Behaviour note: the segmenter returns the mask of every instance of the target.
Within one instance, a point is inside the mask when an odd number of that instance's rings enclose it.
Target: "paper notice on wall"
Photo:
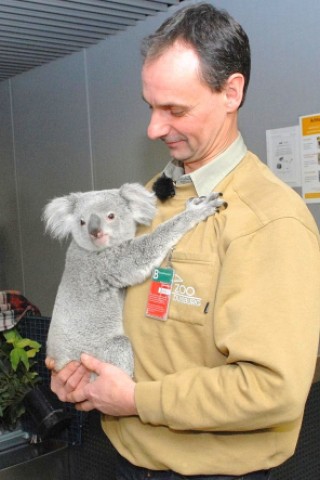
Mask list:
[[[270,169],[281,179],[290,186],[295,187],[301,186],[301,169],[299,145],[299,126],[290,127],[268,130],[266,132],[267,154],[267,163]]]
[[[314,115],[302,116],[299,118],[300,124],[300,138],[301,152],[302,174],[302,196],[307,203],[320,203],[320,113]]]

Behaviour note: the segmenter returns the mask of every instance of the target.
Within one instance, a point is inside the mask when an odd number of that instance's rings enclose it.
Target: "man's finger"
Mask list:
[[[93,410],[95,408],[91,402],[89,401],[85,401],[75,404],[75,406],[76,410],[81,411],[87,412]]]
[[[105,364],[96,358],[90,355],[83,353],[81,356],[81,362],[86,368],[92,372],[98,374],[96,375],[100,375],[102,367]]]
[[[55,364],[54,359],[50,357],[46,357],[45,359],[45,363],[46,367],[50,370],[54,370]]]
[[[67,393],[71,392],[85,385],[89,382],[90,374],[90,372],[81,364],[80,363],[77,367],[68,378],[65,384],[65,388]]]
[[[73,403],[77,404],[81,404],[86,401],[87,401],[87,397],[85,393],[85,389],[84,388],[80,388],[67,394],[67,401]]]
[[[76,361],[72,361],[66,365],[63,369],[58,372],[60,382],[64,384],[69,380],[71,376],[75,374],[80,367],[80,362]]]

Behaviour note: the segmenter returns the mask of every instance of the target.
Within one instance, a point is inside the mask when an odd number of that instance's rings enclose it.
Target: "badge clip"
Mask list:
[[[152,277],[147,303],[146,316],[152,318],[165,321],[168,317],[168,314],[172,291],[173,282],[174,278],[174,270],[170,267],[158,267],[160,268],[155,268]]]

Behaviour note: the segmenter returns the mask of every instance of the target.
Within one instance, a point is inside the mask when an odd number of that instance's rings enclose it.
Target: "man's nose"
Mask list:
[[[155,112],[152,112],[150,121],[148,126],[147,133],[148,137],[152,140],[156,140],[166,136],[168,133],[170,129],[170,127],[167,120],[168,120],[166,115],[162,112],[158,112],[154,111]]]

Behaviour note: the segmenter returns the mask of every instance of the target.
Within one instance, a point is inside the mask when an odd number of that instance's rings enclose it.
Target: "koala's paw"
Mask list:
[[[213,192],[206,196],[197,197],[189,199],[187,203],[186,209],[196,211],[204,218],[210,215],[212,215],[227,207],[227,203],[222,198],[222,194],[217,192]]]

